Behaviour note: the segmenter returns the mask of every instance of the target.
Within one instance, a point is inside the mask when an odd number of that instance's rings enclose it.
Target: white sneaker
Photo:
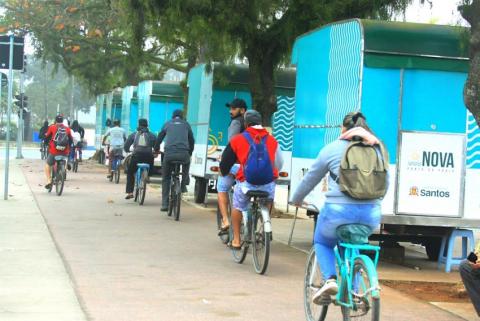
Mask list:
[[[330,297],[336,295],[338,292],[338,288],[337,281],[334,279],[330,279],[326,280],[322,287],[315,293],[312,299],[313,303],[318,304],[319,304],[323,301],[330,299]]]

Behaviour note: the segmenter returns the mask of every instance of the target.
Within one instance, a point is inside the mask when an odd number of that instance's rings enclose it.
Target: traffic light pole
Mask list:
[[[21,72],[20,87],[21,103],[19,114],[17,129],[17,155],[16,159],[23,159],[22,151],[23,133],[24,133],[23,128],[24,126],[23,121],[24,101],[25,103],[24,94],[24,71]]]
[[[9,62],[9,69],[8,86],[8,90],[7,121],[6,147],[5,156],[5,167],[4,190],[4,200],[8,200],[8,189],[9,169],[9,165],[10,131],[11,126],[10,125],[11,113],[12,105],[13,83],[13,56],[14,38],[14,34],[10,35]]]

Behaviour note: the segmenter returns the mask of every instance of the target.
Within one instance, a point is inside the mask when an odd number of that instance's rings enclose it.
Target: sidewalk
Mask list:
[[[87,320],[83,312],[74,290],[74,286],[72,283],[34,198],[19,167],[21,163],[11,160],[9,175],[9,201],[3,201],[4,171],[4,163],[0,163],[0,170],[2,189],[0,204],[0,264],[0,320],[11,321],[82,321]]]

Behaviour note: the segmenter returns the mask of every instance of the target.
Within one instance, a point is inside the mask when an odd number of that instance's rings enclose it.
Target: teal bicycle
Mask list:
[[[341,307],[343,321],[360,320],[378,321],[380,317],[380,291],[376,269],[378,261],[380,246],[368,245],[368,237],[371,233],[371,229],[367,226],[359,224],[346,224],[338,227],[336,232],[340,240],[335,249],[338,272],[338,292],[335,298],[327,297],[317,304],[313,303],[313,296],[322,286],[324,281],[317,263],[314,247],[309,251],[304,279],[304,307],[307,321],[325,321],[329,306],[332,303]],[[362,252],[374,253],[374,260]]]

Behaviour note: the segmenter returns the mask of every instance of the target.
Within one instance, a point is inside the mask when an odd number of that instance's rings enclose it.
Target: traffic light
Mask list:
[[[26,108],[28,105],[28,97],[22,93],[18,95],[15,95],[15,99],[17,99],[14,104],[21,108]]]

